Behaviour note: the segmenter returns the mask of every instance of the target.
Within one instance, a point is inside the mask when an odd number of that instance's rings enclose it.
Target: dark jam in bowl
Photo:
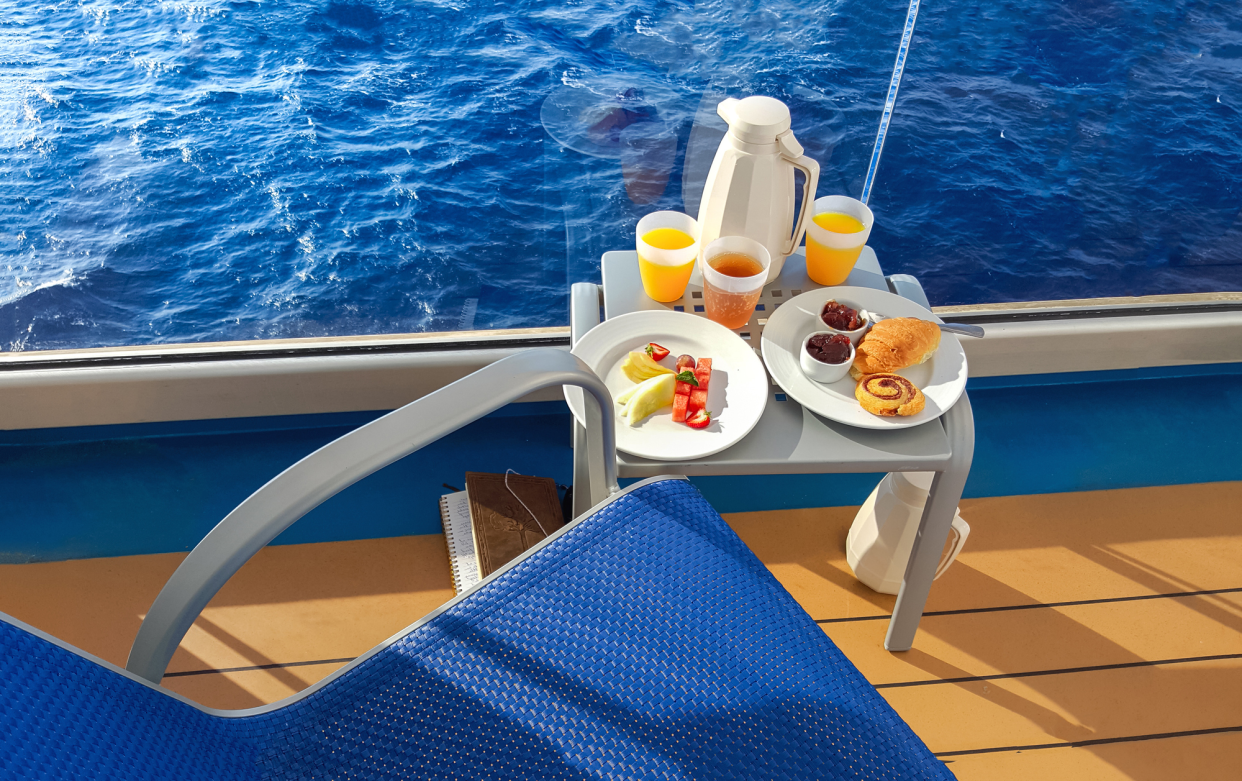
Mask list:
[[[830,335],[826,334],[817,334],[809,339],[806,346],[807,351],[810,356],[818,361],[828,364],[840,364],[848,360],[850,351],[851,343],[847,336],[840,334]]]
[[[852,331],[862,327],[863,321],[859,316],[857,311],[834,300],[830,300],[825,305],[820,317],[825,324],[832,328],[843,331]]]

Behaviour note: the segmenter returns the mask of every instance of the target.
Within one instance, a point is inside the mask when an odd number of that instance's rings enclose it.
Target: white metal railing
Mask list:
[[[920,0],[910,0],[908,11],[891,78],[889,87],[876,138],[860,198],[863,203],[868,203],[884,145],[904,71],[905,64],[918,14]]]

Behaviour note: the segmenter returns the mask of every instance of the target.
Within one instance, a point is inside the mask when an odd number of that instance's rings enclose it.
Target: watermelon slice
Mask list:
[[[697,388],[692,390],[689,396],[689,400],[687,409],[690,414],[705,409],[708,395],[708,391],[703,388]]]
[[[678,394],[674,396],[672,408],[672,421],[680,423],[686,420],[688,412],[689,395]]]
[[[700,358],[697,362],[694,371],[695,376],[699,384],[699,389],[705,391],[708,389],[711,376],[712,362],[712,358]]]

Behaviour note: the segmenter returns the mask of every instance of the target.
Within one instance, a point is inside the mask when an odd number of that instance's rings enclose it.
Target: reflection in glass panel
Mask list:
[[[1242,290],[1242,19],[1239,3],[1035,0],[1031,2],[924,4],[871,204],[878,217],[871,240],[888,272],[910,272],[919,277],[934,305]]]
[[[905,7],[858,2],[514,3],[491,5],[382,1],[148,3],[85,1],[77,4],[35,2],[11,11],[0,25],[0,146],[0,349],[41,349],[147,343],[555,325],[567,323],[567,283],[597,278],[602,251],[631,248],[637,218],[658,208],[693,212],[723,125],[713,112],[720,97],[768,93],[791,106],[795,134],[823,167],[820,193],[859,191]]]

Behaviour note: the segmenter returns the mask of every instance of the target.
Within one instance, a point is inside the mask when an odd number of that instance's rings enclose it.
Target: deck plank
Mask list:
[[[169,665],[169,672],[355,657],[403,629],[453,596],[443,535],[265,547],[227,583],[191,628]],[[0,610],[122,667],[144,614],[185,554],[152,555],[0,566]]]
[[[1128,736],[1242,726],[1242,659],[1227,660],[1064,674],[1028,678],[941,684],[899,689],[881,689],[882,695],[935,753],[1118,738]]]
[[[1242,653],[1242,593],[1227,594],[999,612],[928,616],[922,620],[914,649],[903,653],[889,653],[882,648],[888,620],[821,625],[825,632],[873,684],[1013,673]]]
[[[1242,753],[1242,733],[1226,733],[1097,745],[1087,747],[1005,752],[951,758],[948,766],[959,781],[1045,781],[1052,779],[1075,781],[1170,781],[1176,779],[1192,779],[1196,781],[1237,781]]]
[[[299,692],[340,668],[346,662],[334,662],[323,664],[286,667],[273,669],[234,671],[165,678],[162,685],[168,689],[203,705],[226,710],[249,708],[276,702]]]
[[[962,500],[961,513],[973,530],[958,560],[930,590],[926,611],[945,611],[1242,587],[1242,535],[1237,524],[1237,507],[1242,506],[1242,482],[1219,483]],[[725,519],[814,618],[826,619],[890,614],[896,597],[875,593],[855,579],[845,559],[845,538],[857,508],[835,508],[726,514]]]

